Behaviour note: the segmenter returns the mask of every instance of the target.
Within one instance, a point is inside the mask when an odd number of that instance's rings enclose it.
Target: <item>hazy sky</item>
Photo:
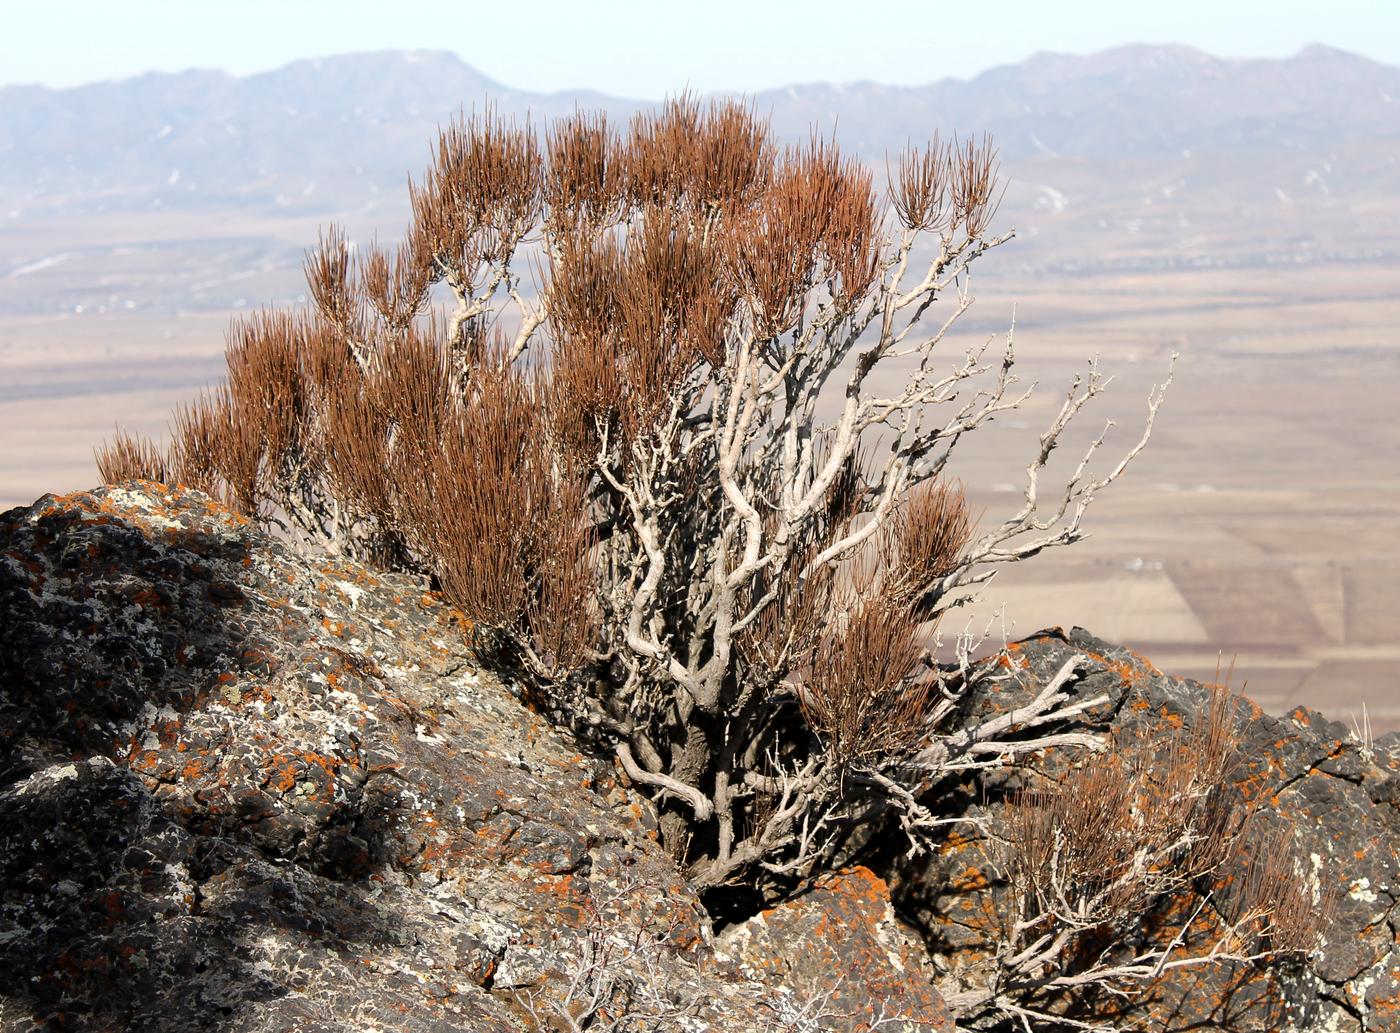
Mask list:
[[[508,85],[539,91],[585,86],[616,94],[650,99],[683,88],[749,90],[807,81],[870,79],[886,83],[924,83],[949,75],[962,77],[1045,50],[1088,52],[1127,42],[1183,42],[1222,56],[1283,56],[1316,41],[1400,65],[1400,3],[1395,0],[950,0],[903,0],[898,4],[852,0],[716,0],[684,3],[601,0],[495,0],[489,3],[418,0],[176,0],[0,0],[0,83],[37,82],[53,86],[195,67],[255,73],[299,58],[383,48],[449,49],[484,73]]]

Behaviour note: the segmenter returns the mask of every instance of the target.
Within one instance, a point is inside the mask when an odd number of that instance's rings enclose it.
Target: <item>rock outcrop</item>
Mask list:
[[[353,563],[301,560],[200,495],[137,483],[40,501],[0,517],[0,1030],[281,1031],[502,1031],[569,1028],[595,1009],[603,1028],[625,1008],[638,1030],[864,1031],[887,1003],[885,1030],[943,1031],[953,1026],[875,879],[853,871],[768,917],[735,961],[717,950],[706,913],[658,842],[652,810],[605,765],[578,753],[499,681],[475,668],[463,647],[462,617],[408,578],[377,575]],[[768,963],[800,953],[817,928],[831,970]]]
[[[720,946],[750,976],[778,989],[795,988],[800,999],[820,1002],[836,1030],[886,1030],[912,1018],[945,1015],[946,1009],[934,986],[934,973],[922,946],[896,922],[886,883],[868,869],[860,867],[819,878],[809,892],[789,903],[765,911],[746,922],[731,927],[720,936]]]
[[[1177,970],[1143,993],[1125,998],[1106,994],[1098,1018],[1126,1028],[1156,1031],[1215,1030],[1266,1033],[1356,1033],[1400,1030],[1400,910],[1400,735],[1391,733],[1367,745],[1318,713],[1300,707],[1284,717],[1266,716],[1247,698],[1231,698],[1243,766],[1235,778],[1241,794],[1259,806],[1252,820],[1291,833],[1299,876],[1332,897],[1321,950],[1301,965],[1239,964]],[[1081,726],[1129,742],[1137,733],[1188,732],[1209,712],[1210,688],[1163,674],[1144,658],[1077,629],[1042,633],[1012,646],[1007,677],[972,703],[971,717],[988,717],[1025,703],[1072,656],[1085,658],[1085,670],[1074,689],[1081,700],[1106,695],[1108,701],[1086,714]],[[922,930],[946,993],[955,989],[960,972],[975,976],[1010,909],[993,842],[969,823],[947,839],[934,858],[895,864],[891,875],[896,907]],[[995,829],[1011,783],[1024,783],[1026,774],[995,773],[964,785],[966,814]],[[1144,923],[1144,937],[1163,939],[1181,927],[1179,906],[1195,901],[1177,901],[1177,912]],[[1043,776],[1064,770],[1077,753],[1049,749],[1033,766]],[[1209,903],[1184,947],[1201,949],[1213,927]]]
[[[953,1030],[943,998],[990,950],[1007,901],[991,841],[961,827],[930,858],[871,848],[861,866],[824,876],[800,897],[715,934],[697,897],[658,842],[654,812],[611,765],[583,754],[523,702],[519,691],[475,666],[464,644],[464,618],[414,581],[335,560],[303,560],[196,493],[137,483],[41,501],[0,516],[0,1031],[493,1031],[573,1029],[592,1011],[603,1029],[625,1009],[638,1029],[792,1031]],[[1235,699],[1245,761],[1240,790],[1263,803],[1260,819],[1290,830],[1313,872],[1339,888],[1323,951],[1303,965],[1220,967],[1173,975],[1140,996],[1116,1000],[1112,1021],[1124,1029],[1400,1031],[1400,956],[1396,927],[1400,877],[1400,736],[1365,745],[1309,710],[1274,719]],[[969,718],[1016,706],[1074,655],[1086,658],[1075,692],[1109,697],[1081,720],[1100,733],[1192,725],[1204,711],[1208,688],[1163,675],[1143,659],[1078,631],[1042,634],[1013,647],[1005,680],[969,703]],[[1011,776],[975,776],[943,803],[995,825]],[[1053,749],[1035,761],[1042,777],[1074,761]]]

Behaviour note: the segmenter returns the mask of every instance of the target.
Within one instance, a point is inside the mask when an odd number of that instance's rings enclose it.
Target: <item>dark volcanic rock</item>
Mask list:
[[[1123,1028],[1157,1031],[1200,1030],[1356,1033],[1400,1030],[1400,945],[1396,933],[1400,872],[1400,736],[1389,735],[1369,745],[1355,740],[1343,727],[1301,707],[1281,719],[1264,715],[1247,698],[1231,699],[1244,767],[1236,780],[1240,793],[1261,806],[1253,821],[1289,830],[1298,862],[1297,877],[1319,892],[1332,886],[1335,902],[1321,951],[1305,965],[1234,965],[1176,971],[1139,997],[1105,1003]],[[1208,711],[1211,689],[1197,683],[1164,675],[1140,656],[1078,630],[1044,633],[1012,646],[1009,676],[972,703],[972,714],[984,717],[1024,703],[1073,656],[1086,657],[1087,667],[1074,689],[1082,700],[1106,694],[1108,701],[1089,711],[1080,725],[1128,741],[1134,733],[1193,728]],[[900,865],[891,877],[896,907],[919,926],[939,968],[941,987],[947,994],[979,982],[999,928],[1011,911],[996,846],[966,825],[948,838],[932,860]],[[1033,761],[1030,772],[990,774],[965,785],[966,813],[995,828],[1009,790],[1065,770],[1077,754],[1051,749]],[[1174,932],[1170,915],[1155,915],[1145,921],[1141,935],[1150,940]],[[1216,916],[1208,905],[1195,928],[1206,934]],[[1204,939],[1191,937],[1185,949],[1201,946]]]
[[[880,1029],[951,1030],[940,1001],[888,921],[862,918],[852,933],[862,982],[798,971],[754,977],[718,952],[700,903],[658,844],[651,809],[604,766],[579,754],[497,680],[475,668],[463,647],[461,617],[407,578],[375,575],[354,563],[300,560],[199,495],[138,483],[41,501],[0,516],[0,1030],[281,1031],[507,1031],[550,1027],[561,1010],[625,999],[650,1030],[852,1030],[849,1007],[832,1027],[813,1005],[837,997],[873,1015],[880,1001],[860,999],[866,984],[900,1005],[903,1020]],[[789,956],[815,926],[887,911],[888,902],[863,893],[858,908],[829,885],[794,905],[794,921],[769,923],[766,948]]]

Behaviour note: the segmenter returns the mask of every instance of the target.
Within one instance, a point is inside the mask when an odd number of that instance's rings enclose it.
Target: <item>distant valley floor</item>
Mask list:
[[[1165,671],[1207,679],[1235,662],[1233,683],[1274,713],[1302,703],[1361,726],[1364,706],[1374,732],[1400,727],[1400,426],[1391,416],[1400,400],[1400,299],[1395,268],[1382,263],[1341,268],[1187,271],[1073,278],[1000,277],[989,263],[965,343],[1006,326],[1016,304],[1017,352],[1026,378],[1043,385],[1031,405],[964,443],[954,465],[988,524],[1015,508],[1025,460],[1068,379],[1095,350],[1116,380],[1099,415],[1088,414],[1080,442],[1109,415],[1120,423],[1109,443],[1125,447],[1137,432],[1148,387],[1165,369],[1170,351],[1182,351],[1178,375],[1152,444],[1129,475],[1100,499],[1087,516],[1088,542],[1002,572],[979,604],[944,623],[945,637],[968,625],[984,628],[1002,607],[1010,637],[1024,636],[1044,626],[1077,624],[1138,649]],[[0,316],[0,508],[29,503],[39,495],[93,485],[92,447],[118,424],[159,435],[172,408],[221,375],[222,333],[233,313],[218,308],[170,314],[117,309],[112,312]],[[294,291],[294,272],[278,272],[276,297]]]

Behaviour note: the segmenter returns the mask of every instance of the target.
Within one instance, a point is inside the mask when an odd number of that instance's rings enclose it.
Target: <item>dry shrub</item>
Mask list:
[[[1011,802],[1008,819],[1008,854],[1014,874],[1012,883],[1023,890],[1032,907],[1047,915],[1070,909],[1066,917],[1087,925],[1137,920],[1151,902],[1192,885],[1195,879],[1215,870],[1237,834],[1244,817],[1242,804],[1230,781],[1239,763],[1236,744],[1230,732],[1229,694],[1219,691],[1213,694],[1210,710],[1198,729],[1157,737],[1143,731],[1072,768],[1053,789],[1023,792]]]
[[[912,608],[915,614],[927,613],[929,600],[937,601],[936,588],[944,578],[957,569],[958,562],[971,542],[975,529],[975,523],[962,484],[941,480],[915,489],[898,509],[883,535],[881,565],[891,594]]]
[[[1163,967],[1192,961],[1191,953],[1246,958],[1312,951],[1320,939],[1326,911],[1298,865],[1292,835],[1287,829],[1267,831],[1260,822],[1256,805],[1246,801],[1237,784],[1243,772],[1228,690],[1215,687],[1207,710],[1191,730],[1135,732],[1071,769],[1051,789],[1020,792],[1009,804],[1005,833],[1005,859],[1013,895],[1021,902],[1015,925],[1020,937],[1006,951],[1007,956],[1034,957],[1034,951],[1016,955],[1038,936],[1057,941],[1063,953],[1079,938],[1107,933],[1109,942],[1131,942],[1146,920],[1163,908],[1178,914],[1184,902],[1208,897],[1220,918],[1222,932],[1201,946],[1189,947],[1185,929],[1170,929],[1182,942],[1158,945],[1160,956],[1103,979],[1143,978],[1134,967]],[[1122,968],[1122,958],[1110,950],[1095,963],[1106,972]]]
[[[170,452],[170,462],[178,482],[217,498],[223,496],[219,488],[219,466],[223,459],[223,447],[221,435],[222,420],[215,413],[215,399],[222,396],[222,391],[206,392],[192,403],[182,403],[177,407],[172,420],[172,442]]]
[[[889,189],[893,206],[902,224],[907,228],[915,230],[941,230],[946,226],[951,214],[949,188],[952,177],[951,155],[940,145],[936,133],[930,147],[904,153],[899,156],[897,172],[891,178]]]
[[[228,374],[229,412],[237,414],[237,424],[260,438],[266,465],[260,472],[259,494],[270,494],[273,483],[284,473],[284,465],[296,464],[315,433],[311,420],[311,401],[302,368],[302,357],[306,352],[304,316],[281,313],[261,313],[235,323],[225,352]]]
[[[169,453],[122,434],[97,454],[104,478],[165,475],[213,494],[297,543],[427,575],[553,714],[658,803],[664,835],[698,889],[714,895],[744,885],[746,902],[777,899],[888,833],[919,845],[942,827],[936,789],[972,769],[1007,765],[1048,745],[1096,744],[1089,733],[1062,733],[1085,709],[1058,680],[1015,715],[950,729],[977,677],[966,648],[957,678],[945,677],[923,647],[945,610],[1002,564],[1080,540],[1083,512],[1145,446],[1162,394],[1150,395],[1145,432],[1106,475],[1088,471],[1100,438],[1056,492],[1043,492],[1043,471],[1065,428],[1106,383],[1095,367],[1075,381],[1029,458],[1021,509],[982,530],[944,468],[962,436],[1018,405],[1012,346],[985,362],[986,343],[944,360],[941,345],[968,304],[971,263],[1006,239],[988,234],[998,195],[996,154],[988,141],[940,142],[902,156],[881,199],[866,168],[820,137],[782,150],[750,108],[683,97],[614,128],[603,115],[576,114],[543,134],[487,111],[448,126],[421,181],[410,184],[412,219],[397,247],[355,247],[333,226],[306,259],[310,309],[243,318],[229,331],[227,382],[175,412]],[[1223,701],[1197,734],[1125,744],[1073,770],[1062,785],[1013,802],[1008,840],[1026,931],[1070,929],[1020,948],[1020,977],[1043,989],[1036,951],[1062,952],[1080,931],[1133,922],[1165,895],[1214,876],[1242,847],[1240,812],[1228,788],[1234,752]],[[1305,908],[1268,847],[1234,892],[1240,922],[1286,951],[1308,942]],[[946,293],[953,307],[935,326],[922,321]]]
[[[395,499],[389,473],[389,443],[379,392],[357,368],[349,368],[325,383],[321,441],[321,454],[326,466],[325,475],[330,488],[348,510],[372,518],[382,526],[394,526]]]
[[[1227,912],[1237,923],[1252,915],[1257,917],[1253,931],[1259,939],[1254,946],[1285,954],[1307,955],[1317,950],[1326,931],[1340,894],[1336,883],[1319,884],[1317,873],[1305,873],[1299,870],[1296,840],[1291,830],[1282,826],[1271,832],[1263,831],[1252,836],[1241,848],[1242,878],[1237,870],[1233,880],[1239,887],[1232,896],[1225,887]]]
[[[934,722],[956,709],[923,644],[958,589],[981,583],[977,569],[1076,541],[1084,508],[1142,448],[1147,434],[1106,477],[1077,471],[1043,512],[1029,489],[1024,510],[978,534],[961,488],[942,478],[950,450],[962,436],[1017,404],[1009,340],[1000,361],[983,361],[984,344],[945,364],[939,346],[964,307],[971,263],[1006,239],[986,234],[996,194],[996,156],[989,143],[933,143],[904,157],[888,198],[879,197],[868,169],[820,137],[779,149],[766,123],[742,104],[682,97],[616,128],[602,115],[576,114],[542,133],[486,110],[442,131],[425,176],[410,185],[411,220],[397,247],[352,243],[332,226],[306,258],[309,309],[240,319],[228,334],[228,382],[175,413],[170,455],[120,437],[102,453],[104,474],[164,469],[304,545],[428,575],[478,632],[539,688],[538,698],[659,802],[666,834],[702,889],[744,882],[780,896],[836,854],[858,815],[900,810],[904,832],[933,827],[901,780],[915,758],[943,757]],[[1104,382],[1094,373],[1074,386],[1026,471],[1032,487],[1061,431]],[[958,302],[938,329],[920,323],[946,290]]]
[[[627,198],[633,206],[675,210],[689,217],[704,219],[719,210],[741,208],[763,193],[774,171],[775,149],[765,124],[751,110],[729,102],[713,102],[707,106],[691,95],[684,95],[655,112],[641,112],[633,118],[627,146],[621,158]]]
[[[492,109],[452,124],[440,134],[434,162],[422,184],[411,188],[413,220],[409,236],[410,245],[400,252],[424,263],[425,284],[444,278],[457,290],[473,293],[494,262],[508,260],[538,214],[543,177],[543,162],[533,130],[499,118]]]
[[[972,536],[974,525],[961,484],[940,481],[914,489],[876,534],[870,546],[829,571],[826,577],[797,587],[775,607],[770,623],[763,628],[770,652],[779,641],[795,656],[803,658],[800,702],[807,720],[840,764],[868,763],[875,758],[900,755],[925,743],[929,734],[930,701],[937,687],[924,645],[937,623],[937,612],[925,604],[943,577],[953,570]],[[858,527],[860,492],[855,463],[832,490],[829,541]],[[794,638],[794,630],[806,628],[811,633],[804,639]]]
[[[549,662],[565,666],[577,663],[587,639],[589,525],[581,481],[547,446],[549,437],[537,387],[526,374],[499,358],[474,370],[469,394],[452,419],[434,438],[415,442],[409,432],[394,464],[401,523],[415,553],[426,557],[445,592],[474,619],[488,628],[509,631],[528,641],[532,630]]]
[[[883,756],[898,755],[921,743],[928,733],[926,722],[931,683],[915,675],[922,652],[917,620],[906,609],[878,597],[848,613],[841,627],[825,635],[815,648],[801,701],[804,713],[831,755],[842,764],[868,762]]]
[[[245,419],[227,386],[222,384],[191,403],[177,408],[172,427],[171,465],[177,481],[218,498],[231,508],[250,516],[258,516],[266,482],[261,474],[265,442],[256,410]]]
[[[149,480],[163,483],[169,480],[169,469],[166,456],[158,446],[148,438],[118,429],[112,440],[95,449],[95,459],[99,474],[104,483],[115,483],[131,479]]]
[[[835,147],[814,138],[808,147],[788,150],[755,205],[738,209],[718,234],[727,275],[747,304],[761,337],[777,337],[792,330],[803,311],[809,285],[826,280],[832,301],[844,307],[863,296],[875,276],[880,256],[876,203],[870,172],[853,159],[842,158]]]
[[[562,239],[580,231],[584,232],[613,224],[621,211],[628,185],[625,163],[627,156],[603,113],[590,114],[581,112],[554,123],[547,142],[547,167],[543,190],[552,235]]]

